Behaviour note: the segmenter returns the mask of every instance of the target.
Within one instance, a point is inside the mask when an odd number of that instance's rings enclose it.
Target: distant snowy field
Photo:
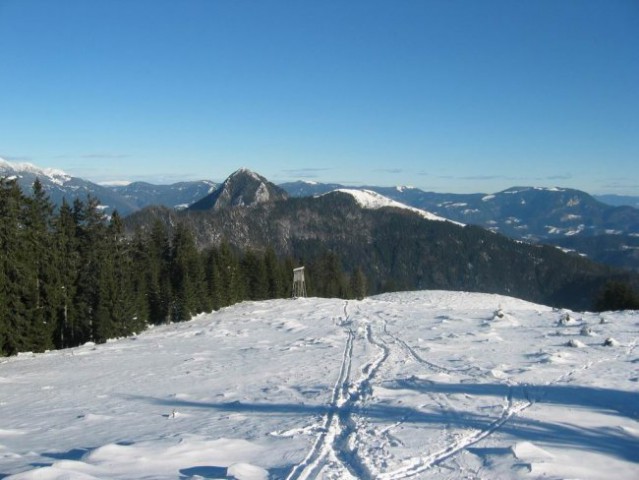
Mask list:
[[[45,480],[124,479],[289,479],[520,478],[638,479],[639,473],[639,317],[636,312],[593,314],[572,313],[565,323],[565,312],[507,297],[456,292],[426,291],[382,295],[361,301],[316,298],[243,303],[184,323],[157,327],[132,338],[49,353],[0,359],[0,478]]]

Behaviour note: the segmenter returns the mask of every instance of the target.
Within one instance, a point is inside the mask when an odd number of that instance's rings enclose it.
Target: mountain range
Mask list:
[[[409,207],[369,190],[340,189],[316,196],[298,197],[255,195],[258,190],[278,191],[278,187],[253,172],[242,170],[235,173],[217,190],[198,203],[206,208],[195,205],[182,211],[156,206],[130,214],[124,221],[128,230],[149,229],[159,221],[169,230],[180,224],[187,226],[194,234],[198,247],[204,249],[225,242],[238,249],[262,250],[268,245],[280,256],[287,256],[304,263],[317,275],[326,275],[324,259],[332,255],[346,272],[362,271],[367,279],[369,294],[397,290],[444,289],[506,294],[553,306],[587,309],[607,282],[619,279],[639,289],[639,275],[625,273],[553,247],[514,240],[481,227],[463,224],[414,207]],[[252,199],[235,206],[228,206],[228,198]]]
[[[76,199],[85,200],[88,195],[99,199],[105,212],[110,213],[117,210],[120,215],[124,216],[150,205],[163,205],[175,209],[185,208],[215,190],[217,184],[208,180],[175,183],[170,185],[156,185],[144,182],[135,182],[125,185],[101,185],[78,177],[74,177],[59,169],[40,168],[29,163],[18,163],[6,161],[0,158],[0,177],[16,180],[24,192],[30,192],[35,179],[39,179],[50,198],[57,205],[61,204],[64,197],[70,204]]]
[[[610,205],[582,191],[564,188],[515,187],[492,194],[454,194],[426,192],[416,187],[347,187],[351,190],[367,190],[401,203],[460,223],[476,225],[517,240],[533,243],[546,243],[587,256],[593,260],[626,269],[639,271],[639,209],[627,204],[639,204],[639,197],[602,196],[601,200],[628,205]],[[85,199],[87,195],[99,198],[105,211],[109,213],[116,209],[123,217],[150,206],[161,206],[179,210],[189,207],[196,210],[207,210],[214,202],[218,208],[235,205],[249,204],[261,195],[275,200],[289,197],[312,197],[340,189],[346,189],[345,185],[308,182],[291,182],[276,186],[264,179],[257,181],[252,174],[237,177],[247,184],[234,189],[236,197],[217,199],[225,190],[217,183],[207,180],[161,185],[139,182],[124,185],[100,185],[81,178],[73,177],[60,170],[39,168],[27,163],[11,163],[0,159],[0,176],[15,178],[25,191],[29,191],[35,178],[39,178],[54,203],[59,204],[64,196],[70,202],[76,198]],[[238,172],[252,173],[241,168]],[[233,181],[233,175],[226,182]]]

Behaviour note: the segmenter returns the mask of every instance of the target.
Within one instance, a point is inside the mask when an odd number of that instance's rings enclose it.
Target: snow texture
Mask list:
[[[446,478],[499,479],[527,478],[639,479],[638,312],[594,314],[559,311],[508,297],[459,292],[427,291],[388,294],[359,301],[307,298],[244,303],[182,323],[153,328],[135,337],[36,355],[28,353],[0,360],[0,478],[41,480],[122,479],[373,479]],[[579,335],[585,324],[595,332],[593,337]],[[608,346],[601,339],[614,339]]]

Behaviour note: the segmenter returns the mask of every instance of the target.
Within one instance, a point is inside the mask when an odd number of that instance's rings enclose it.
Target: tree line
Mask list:
[[[0,355],[73,347],[91,341],[96,343],[141,332],[150,325],[184,321],[199,313],[208,312],[246,300],[259,300],[291,297],[293,268],[303,264],[303,259],[278,258],[273,249],[239,251],[225,243],[198,251],[193,233],[182,223],[169,230],[159,220],[146,230],[139,229],[131,236],[125,235],[122,218],[115,212],[107,219],[97,199],[89,196],[85,201],[77,199],[70,204],[65,201],[56,209],[38,180],[34,184],[31,196],[24,195],[14,180],[0,179]],[[346,274],[338,254],[328,251],[313,259],[306,269],[308,295],[350,298],[366,296],[366,280],[360,268]]]

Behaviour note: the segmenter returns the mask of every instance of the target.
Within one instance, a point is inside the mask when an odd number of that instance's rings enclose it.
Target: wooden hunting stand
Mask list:
[[[306,290],[304,272],[304,266],[297,268],[293,269],[293,284],[292,297],[295,298],[302,297],[306,297]]]

